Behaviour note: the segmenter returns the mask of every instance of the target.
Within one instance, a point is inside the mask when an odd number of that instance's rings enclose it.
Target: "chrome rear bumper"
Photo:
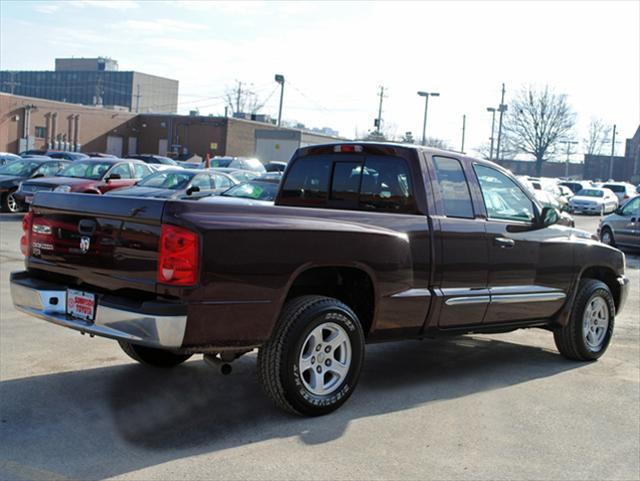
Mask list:
[[[66,313],[66,294],[67,286],[52,283],[31,277],[27,271],[12,273],[10,283],[12,300],[16,309],[38,318],[85,333],[152,347],[168,349],[181,347],[187,323],[186,307],[168,303],[164,308],[162,302],[142,303],[137,309],[111,302],[102,303],[98,300],[94,322],[88,322],[70,317]],[[179,314],[175,311],[185,311]],[[165,309],[168,313],[162,313]]]

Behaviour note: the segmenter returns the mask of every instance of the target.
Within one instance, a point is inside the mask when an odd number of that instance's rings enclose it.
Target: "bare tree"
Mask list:
[[[518,153],[518,151],[507,138],[503,138],[501,142],[500,159],[506,159],[511,160],[515,158]],[[490,149],[490,144],[491,143],[487,142],[473,149],[474,153],[487,160],[491,160],[496,161],[495,156],[495,147],[493,152],[494,158],[490,159],[491,147]]]
[[[568,103],[566,95],[557,95],[546,86],[541,91],[531,87],[523,88],[512,101],[503,127],[506,139],[517,151],[531,155],[535,158],[537,175],[541,175],[543,163],[551,158],[556,152],[559,140],[568,136],[575,124],[575,115]]]
[[[425,140],[425,144],[426,146],[440,149],[445,150],[453,150],[452,146],[446,141],[442,139],[438,138],[431,137],[427,137]]]
[[[611,127],[607,125],[600,119],[592,118],[590,123],[587,137],[583,139],[583,144],[585,153],[591,155],[600,155],[602,152],[611,135]]]
[[[248,85],[238,81],[234,87],[228,87],[224,97],[226,104],[232,114],[238,112],[247,113],[251,113],[255,114],[261,110],[265,102],[261,101],[260,100],[256,93],[251,90]]]

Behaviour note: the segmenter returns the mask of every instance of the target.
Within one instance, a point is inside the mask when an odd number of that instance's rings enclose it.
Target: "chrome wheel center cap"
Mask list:
[[[317,356],[318,363],[323,363],[324,361],[325,356],[324,353],[319,353]]]

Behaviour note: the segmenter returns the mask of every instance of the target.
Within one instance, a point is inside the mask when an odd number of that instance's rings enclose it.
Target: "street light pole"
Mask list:
[[[503,121],[503,113],[507,110],[507,106],[504,104],[505,88],[504,82],[502,85],[501,102],[498,108],[499,114],[500,112],[499,119],[499,125],[498,138],[496,152],[496,161],[498,161],[500,157],[501,142],[501,138]]]
[[[615,146],[616,130],[617,126],[614,124],[613,128],[612,141],[611,148],[611,152],[609,168],[609,175],[607,180],[612,179],[613,179],[613,169],[615,150]]]
[[[280,127],[281,125],[282,112],[283,102],[283,98],[285,79],[283,75],[277,74],[275,76],[275,81],[281,85],[281,89],[279,107],[277,126]]]
[[[495,116],[496,109],[492,107],[487,107],[487,111],[492,113],[492,122],[490,142],[490,153],[489,158],[490,162],[493,158],[494,140]]]
[[[430,92],[419,91],[416,93],[420,96],[425,97],[425,105],[423,125],[422,141],[422,145],[425,146],[426,144],[426,125],[427,121],[428,103],[429,96],[437,97],[441,94],[434,92]]]
[[[561,143],[566,144],[567,148],[566,154],[565,171],[565,178],[569,179],[569,171],[570,153],[571,145],[575,145],[579,143],[577,141],[563,140],[558,142]]]

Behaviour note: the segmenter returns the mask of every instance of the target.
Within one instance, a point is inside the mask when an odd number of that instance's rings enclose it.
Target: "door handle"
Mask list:
[[[512,239],[504,238],[500,237],[496,237],[493,242],[495,246],[498,246],[502,248],[510,248],[514,247],[515,243],[516,242]]]
[[[638,220],[634,217],[632,217],[631,220],[632,223],[636,222]]]

